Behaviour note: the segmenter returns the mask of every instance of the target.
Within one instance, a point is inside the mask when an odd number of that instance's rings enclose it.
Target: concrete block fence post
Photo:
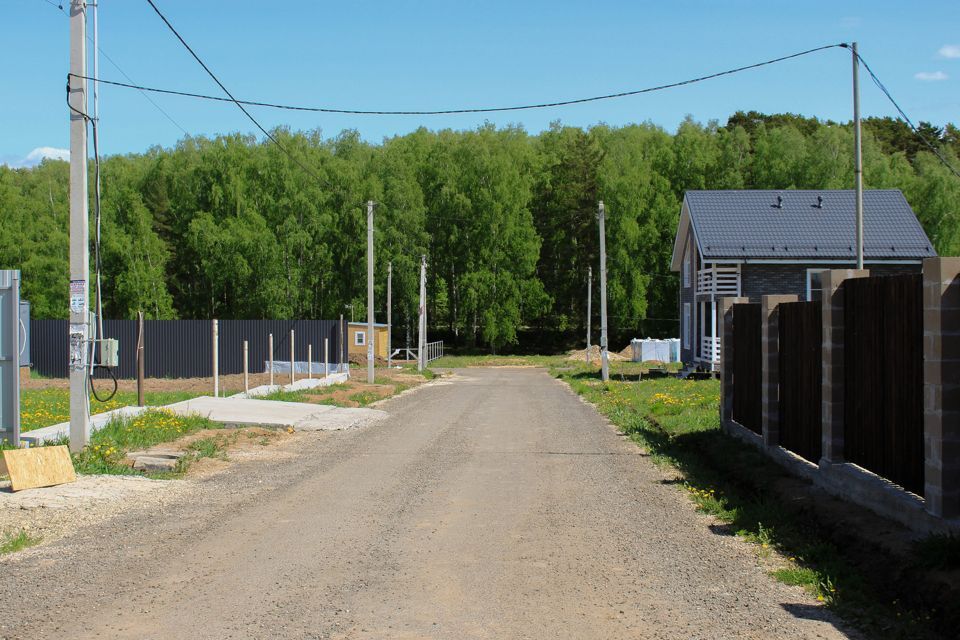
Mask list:
[[[849,279],[869,277],[869,270],[863,269],[825,270],[821,275],[822,283],[822,398],[821,413],[822,435],[822,456],[820,462],[821,466],[844,462],[844,306],[842,282]]]
[[[960,518],[960,257],[926,259],[923,263],[923,319],[925,482],[924,495],[927,511],[934,516],[946,518]]]
[[[721,297],[719,303],[719,317],[720,325],[719,330],[721,338],[720,363],[721,377],[721,427],[727,429],[728,425],[732,419],[733,391],[733,358],[734,354],[733,337],[733,305],[750,302],[748,297]]]
[[[779,425],[779,305],[783,303],[795,302],[799,299],[797,295],[763,295],[761,299],[761,344],[762,380],[761,384],[762,404],[762,434],[765,446],[778,446],[780,442]]]

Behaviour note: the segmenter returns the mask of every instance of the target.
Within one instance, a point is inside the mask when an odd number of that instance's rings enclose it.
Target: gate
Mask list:
[[[761,393],[762,375],[761,330],[761,311],[760,304],[754,303],[733,304],[733,402],[732,411],[734,420],[743,426],[759,434],[762,430],[762,397]]]
[[[779,418],[781,446],[816,464],[821,459],[822,339],[822,323],[821,302],[805,302],[782,303],[778,306],[779,356]]]
[[[844,281],[844,375],[845,389],[844,408],[845,458],[922,496],[924,486],[922,276],[917,274],[856,279]]]

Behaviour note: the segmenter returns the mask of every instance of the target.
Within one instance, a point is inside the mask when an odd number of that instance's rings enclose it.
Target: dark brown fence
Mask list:
[[[295,360],[307,361],[308,345],[312,345],[313,362],[323,362],[323,339],[329,340],[329,363],[347,362],[346,324],[333,320],[219,320],[219,370],[221,374],[241,373],[243,369],[242,346],[244,340],[249,341],[249,366],[251,372],[263,372],[268,358],[268,334],[274,334],[274,362],[290,362],[289,332],[295,330]],[[146,320],[145,325],[145,368],[147,377],[165,377],[176,378],[212,376],[212,325],[210,320]],[[32,320],[31,325],[31,360],[36,371],[46,377],[66,377],[68,373],[68,325],[66,320]],[[115,374],[121,378],[136,377],[136,320],[104,320],[104,337],[119,339],[119,366]]]
[[[922,275],[903,275],[847,280],[844,284],[844,426],[844,458],[921,495],[924,483]]]
[[[783,303],[778,306],[779,354],[779,414],[780,444],[785,448],[816,464],[821,456],[822,338],[822,323],[821,302],[807,302]]]
[[[761,310],[759,304],[750,303],[733,304],[733,344],[734,348],[733,367],[733,419],[745,427],[759,434],[762,430],[762,392]]]

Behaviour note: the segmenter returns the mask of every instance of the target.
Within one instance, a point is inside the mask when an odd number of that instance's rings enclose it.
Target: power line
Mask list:
[[[693,84],[777,63],[833,48],[844,47],[843,43],[826,45],[752,64],[672,83],[639,89],[583,98],[501,107],[459,108],[428,110],[368,110],[288,105],[235,99],[228,91],[229,99],[223,97],[102,80],[100,82],[116,86],[172,95],[216,101],[233,102],[243,109],[242,105],[297,111],[358,115],[443,115],[503,112],[560,107],[632,96]],[[152,0],[147,0],[155,10]]]
[[[939,148],[928,140],[918,129],[893,97],[889,91],[872,70],[864,58],[857,51],[855,54],[866,70],[875,84],[892,104],[900,116],[913,132],[935,155],[945,167],[953,173],[956,177],[960,178],[960,171],[953,167],[949,162],[942,154]]]
[[[168,28],[204,70],[216,83],[230,99],[259,130],[294,162],[302,169],[326,186],[331,186],[330,181],[325,179],[304,164],[289,151],[277,138],[264,128],[234,96],[194,51],[157,7],[152,0],[147,0],[147,2]]]
[[[156,102],[150,96],[146,91],[140,90],[140,94],[149,102],[174,125],[184,133],[184,135],[189,136],[189,132],[183,127],[166,111]],[[97,51],[116,68],[119,73],[131,83],[131,87],[135,86],[135,82],[101,47],[97,46]],[[43,0],[47,3],[63,12],[65,16],[69,17],[62,4],[55,3],[51,0]],[[85,77],[85,79],[94,81],[100,83],[104,83],[103,81],[92,77]],[[89,42],[94,42],[88,34],[86,37]]]

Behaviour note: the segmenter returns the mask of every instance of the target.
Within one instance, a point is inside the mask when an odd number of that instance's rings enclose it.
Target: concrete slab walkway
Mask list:
[[[169,405],[165,407],[181,415],[200,415],[229,426],[259,426],[267,428],[282,428],[291,427],[296,430],[305,431],[346,429],[375,421],[387,416],[385,412],[371,409],[343,408],[326,405],[265,400],[238,397],[218,398],[205,396]]]
[[[277,391],[298,391],[344,383],[349,380],[349,373],[335,373],[323,378],[306,378],[298,380],[290,384],[282,385],[262,385],[252,388],[248,391],[239,393],[230,397],[237,398],[250,398],[261,396],[268,395]]]

